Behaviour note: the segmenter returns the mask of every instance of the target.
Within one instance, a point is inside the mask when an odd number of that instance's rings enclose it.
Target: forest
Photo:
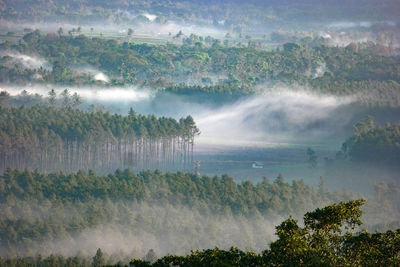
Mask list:
[[[63,107],[57,107],[54,103],[55,99],[49,98],[50,104],[30,107],[9,108],[0,106],[0,171],[2,172],[8,167],[36,169],[46,172],[60,170],[67,172],[74,170],[88,170],[107,171],[121,167],[128,166],[136,169],[155,168],[166,169],[168,165],[183,167],[183,169],[192,167],[194,138],[199,132],[191,116],[177,120],[170,118],[138,115],[132,109],[127,117],[106,112],[86,112],[72,107],[66,102]],[[68,96],[62,101],[68,101]]]
[[[129,170],[119,170],[106,176],[97,176],[92,172],[82,172],[66,175],[59,173],[45,175],[33,172],[8,169],[1,177],[1,205],[5,207],[1,221],[2,249],[7,248],[9,258],[0,260],[1,266],[126,266],[159,266],[217,266],[223,264],[229,266],[318,266],[347,266],[351,265],[372,266],[380,265],[395,266],[399,263],[398,249],[399,241],[399,231],[391,231],[370,233],[361,227],[362,206],[366,200],[353,200],[339,203],[338,199],[351,199],[355,196],[331,193],[321,184],[318,190],[309,187],[300,181],[288,184],[279,176],[272,184],[267,180],[257,184],[247,182],[236,184],[231,177],[210,177],[181,172],[163,174],[159,171],[147,171],[136,175]],[[260,240],[258,252],[248,249],[244,251],[234,246],[226,250],[222,248],[192,250],[187,256],[175,256],[171,254],[159,258],[153,249],[140,253],[134,249],[128,257],[121,252],[109,255],[100,248],[90,256],[80,253],[70,257],[60,254],[40,255],[40,241],[50,239],[58,241],[60,235],[69,240],[76,238],[76,232],[82,232],[87,228],[102,224],[104,220],[120,221],[124,234],[129,236],[130,231],[148,231],[154,233],[170,233],[170,241],[159,240],[175,247],[181,244],[173,242],[174,220],[195,220],[198,218],[181,217],[178,212],[165,214],[163,219],[155,214],[150,218],[142,217],[137,208],[128,206],[132,201],[138,204],[148,202],[144,209],[154,209],[155,204],[162,203],[165,208],[167,203],[174,206],[187,205],[194,209],[199,209],[199,216],[209,218],[216,216],[221,220],[220,215],[229,216],[244,215],[240,228],[258,227],[245,218],[270,217],[274,214],[296,215],[285,220],[275,228],[276,240]],[[369,206],[366,210],[382,211],[382,203],[388,203],[389,198],[397,195],[388,187],[381,187],[377,190],[379,202]],[[211,239],[220,234],[201,224],[197,224],[191,240],[198,243],[202,238]],[[25,249],[32,252],[30,257],[9,257]],[[300,226],[296,217],[304,213],[304,227]],[[33,213],[42,215],[38,217],[26,216]],[[185,229],[185,235],[189,234],[191,230]],[[322,208],[314,207],[322,204],[326,206]],[[66,249],[68,243],[62,243]],[[338,202],[327,206],[332,201]],[[399,202],[392,199],[395,205]],[[317,208],[311,212],[305,211]],[[100,246],[100,242],[94,244]]]
[[[37,30],[26,34],[16,45],[5,41],[0,48],[4,55],[1,59],[0,82],[4,84],[25,84],[29,83],[42,84],[117,86],[131,85],[154,88],[161,92],[192,94],[233,95],[237,97],[272,90],[281,87],[296,87],[323,93],[354,96],[362,104],[369,106],[389,106],[398,107],[400,100],[398,95],[400,79],[398,55],[383,56],[374,53],[364,44],[351,44],[345,47],[332,47],[321,45],[311,47],[295,43],[285,43],[281,49],[269,51],[246,47],[227,47],[215,41],[210,45],[199,39],[192,45],[177,46],[173,44],[159,45],[139,44],[95,37],[91,38],[84,35],[73,36],[51,33],[44,35]],[[17,60],[15,53],[22,55],[35,55],[52,66],[27,67]],[[88,69],[92,68],[103,72],[110,77],[109,81],[98,80]]]
[[[66,267],[233,266],[400,266],[400,57],[400,1],[396,0],[176,0],[172,1],[154,0],[0,0],[0,267]]]
[[[248,181],[238,184],[229,176],[216,177],[201,176],[191,173],[163,173],[159,171],[143,171],[136,174],[128,169],[106,175],[98,176],[92,171],[67,174],[59,173],[42,174],[36,171],[22,171],[8,169],[1,177],[1,252],[3,256],[32,255],[46,252],[49,247],[65,255],[72,255],[81,250],[86,253],[92,250],[91,246],[109,248],[111,253],[118,253],[120,249],[126,253],[132,253],[141,258],[151,247],[161,254],[176,252],[187,253],[190,247],[205,248],[219,244],[223,247],[228,247],[235,243],[254,249],[264,247],[266,241],[272,238],[269,224],[273,221],[274,216],[297,215],[320,206],[343,199],[350,199],[351,195],[347,193],[329,192],[322,183],[319,189],[315,189],[298,180],[289,185],[281,176],[272,182],[267,179],[256,184]],[[93,234],[97,235],[96,241],[92,245]],[[244,229],[237,233],[236,228]]]

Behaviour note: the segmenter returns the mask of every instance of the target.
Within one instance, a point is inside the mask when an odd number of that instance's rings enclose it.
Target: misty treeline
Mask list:
[[[368,49],[373,54],[375,54],[387,56],[396,54],[396,49],[398,55],[398,50],[397,45],[400,41],[398,34],[400,31],[399,25],[390,25],[386,23],[381,23],[371,24],[370,27],[363,27],[355,23],[354,26],[346,29],[342,28],[328,28],[322,32],[304,31],[293,31],[275,30],[270,35],[270,42],[279,44],[290,43],[299,43],[304,45],[313,46],[323,45],[330,46],[346,46],[351,45],[348,47]]]
[[[227,175],[211,177],[181,172],[164,174],[159,171],[143,171],[136,174],[130,170],[118,170],[114,173],[100,176],[91,171],[68,174],[59,173],[43,174],[36,171],[22,171],[8,169],[0,178],[0,233],[1,238],[0,249],[1,255],[6,257],[60,254],[67,256],[92,253],[99,247],[109,253],[119,255],[120,259],[128,256],[132,258],[143,258],[150,249],[154,249],[158,256],[169,254],[186,254],[191,249],[202,249],[217,246],[228,249],[232,244],[245,249],[264,250],[273,239],[273,226],[286,216],[292,215],[296,218],[305,212],[334,202],[345,201],[356,198],[348,192],[331,192],[326,189],[322,180],[318,188],[307,186],[302,180],[286,183],[281,175],[271,182],[267,179],[257,183],[248,181],[237,183]],[[386,229],[392,225],[398,225],[400,212],[399,197],[400,188],[396,185],[381,182],[375,186],[375,195],[369,198],[366,208],[368,227],[372,229]]]
[[[36,172],[8,169],[0,178],[0,217],[1,255],[8,256],[60,253],[67,255],[74,255],[80,250],[86,253],[93,253],[99,247],[110,253],[122,251],[132,257],[143,257],[150,249],[154,249],[158,255],[173,253],[185,254],[194,249],[218,246],[226,249],[235,244],[240,247],[259,250],[266,247],[273,238],[273,225],[285,215],[300,216],[305,212],[330,203],[353,198],[351,194],[344,192],[330,192],[322,185],[316,189],[307,185],[302,181],[285,182],[281,176],[271,182],[267,179],[257,183],[247,181],[238,184],[229,176],[216,177],[200,176],[193,173],[163,173],[159,171],[143,171],[136,174],[129,170],[118,170],[114,173],[100,176],[91,171],[68,174],[59,173],[43,174]]]
[[[108,258],[99,247],[93,257],[85,257],[81,254],[74,257],[68,257],[52,254],[46,258],[40,255],[28,257],[0,258],[0,266],[96,266],[127,266],[133,267],[164,266],[274,266],[400,266],[400,230],[371,233],[365,230],[360,230],[362,223],[361,219],[363,212],[360,207],[365,203],[363,199],[334,204],[305,213],[302,225],[291,216],[275,227],[276,241],[269,242],[269,248],[264,247],[261,253],[250,250],[243,251],[234,246],[227,250],[218,248],[202,250],[198,249],[192,250],[190,254],[183,256],[169,254],[158,259],[157,255],[151,248],[142,260],[132,256],[128,266],[127,260],[117,259],[117,253]]]
[[[293,0],[287,1],[270,0],[266,1],[261,0],[243,1],[223,1],[195,0],[185,1],[181,0],[168,2],[161,0],[116,1],[112,2],[104,0],[78,0],[71,2],[56,0],[49,6],[45,0],[30,1],[28,6],[24,0],[2,0],[0,4],[0,15],[3,19],[15,22],[62,22],[71,21],[84,24],[109,22],[119,25],[133,25],[148,24],[152,22],[144,15],[149,12],[155,15],[154,22],[161,25],[169,21],[176,21],[182,24],[191,23],[211,26],[237,34],[254,31],[254,29],[265,30],[265,26],[302,28],[303,24],[307,26],[314,26],[307,24],[314,22],[325,23],[335,21],[396,21],[399,16],[400,5],[397,0],[379,1],[373,0],[351,1],[344,1],[339,4],[334,1],[321,2],[317,0],[297,1]]]
[[[354,135],[347,140],[342,146],[342,150],[343,154],[356,161],[366,161],[375,163],[383,163],[391,165],[397,165],[400,161],[400,122],[392,123],[386,123],[384,127],[375,124],[374,120],[370,115],[367,118],[354,125]]]
[[[104,72],[111,77],[109,85],[119,85],[134,84],[140,86],[148,86],[177,93],[203,93],[242,95],[275,88],[277,84],[295,85],[304,88],[310,88],[318,92],[339,95],[354,95],[362,104],[386,106],[398,106],[400,102],[400,81],[398,56],[383,56],[372,53],[366,46],[359,44],[352,44],[346,47],[330,47],[321,45],[314,47],[292,43],[285,43],[282,49],[267,51],[246,47],[229,47],[216,43],[208,47],[199,41],[192,45],[177,46],[172,44],[160,45],[138,44],[110,39],[92,38],[83,35],[75,36],[68,36],[49,33],[45,35],[36,30],[27,34],[17,43],[3,42],[0,47],[4,54],[11,54],[1,58],[0,79],[2,83],[16,83],[23,84],[28,82],[68,84],[101,84],[89,72],[79,71],[79,67],[90,66]],[[38,55],[46,60],[52,65],[51,69],[42,68],[32,69],[13,62],[12,51],[28,55]]]
[[[367,116],[366,118],[356,123],[353,127],[353,135],[344,142],[340,151],[336,155],[334,159],[327,159],[327,163],[333,164],[333,167],[336,168],[335,163],[345,160],[349,160],[353,163],[362,163],[373,164],[379,166],[383,166],[386,168],[393,167],[398,168],[398,164],[400,161],[400,122],[386,123],[383,127],[375,124],[374,118],[371,116]]]
[[[60,170],[67,172],[71,171],[91,169],[104,172],[121,167],[144,168],[156,168],[165,169],[169,167],[185,168],[192,167],[194,138],[199,132],[192,117],[181,118],[178,122],[172,118],[138,115],[131,109],[128,116],[124,116],[101,111],[95,112],[87,112],[73,108],[69,105],[58,107],[51,103],[47,105],[39,105],[31,107],[10,107],[0,106],[0,171],[3,172],[7,167],[37,169],[46,172]],[[56,101],[50,95],[49,101]]]

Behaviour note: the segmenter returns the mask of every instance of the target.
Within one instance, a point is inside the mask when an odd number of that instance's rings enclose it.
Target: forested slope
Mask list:
[[[0,82],[5,83],[18,83],[23,84],[27,82],[70,84],[102,84],[95,80],[93,75],[77,70],[79,66],[90,66],[106,73],[111,77],[110,85],[126,85],[131,84],[152,87],[174,92],[195,92],[243,95],[256,92],[262,92],[268,88],[290,87],[311,89],[320,92],[341,95],[354,95],[364,104],[399,106],[400,77],[399,56],[385,56],[373,54],[366,46],[354,44],[347,47],[336,47],[318,46],[313,48],[293,43],[285,44],[281,50],[266,51],[248,47],[227,47],[216,43],[208,45],[198,37],[194,45],[177,46],[172,44],[162,45],[139,44],[96,38],[89,38],[83,35],[77,36],[69,36],[52,34],[42,35],[38,30],[25,35],[19,44],[2,43],[1,48],[6,54],[12,51],[29,55],[38,55],[49,62],[52,66],[51,70],[44,68],[33,69],[24,67],[20,64],[11,64],[14,59],[9,56],[3,56],[0,71]],[[31,77],[40,77],[35,80]]]

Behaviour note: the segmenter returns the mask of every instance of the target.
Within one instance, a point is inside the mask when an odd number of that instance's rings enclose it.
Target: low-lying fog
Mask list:
[[[82,108],[87,109],[93,104],[114,113],[127,114],[131,107],[138,113],[173,117],[177,119],[188,115],[192,115],[201,133],[196,139],[195,160],[201,160],[200,173],[211,175],[227,173],[237,180],[248,180],[258,181],[264,177],[275,178],[280,172],[288,180],[304,179],[308,184],[318,184],[320,176],[326,177],[330,175],[324,168],[325,158],[334,158],[342,143],[352,135],[352,125],[363,118],[368,114],[375,115],[378,122],[397,121],[400,117],[399,112],[386,112],[363,108],[357,105],[356,98],[317,94],[308,91],[284,88],[224,103],[199,101],[195,97],[183,96],[134,87],[106,88],[80,88],[68,87],[71,94],[78,93],[84,101]],[[340,173],[325,183],[332,189],[341,189],[344,182],[349,189],[356,192],[367,192],[371,190],[374,181],[381,179],[389,182],[397,174],[389,172],[374,171],[364,172],[367,168],[360,166],[353,166],[358,172]],[[0,90],[6,90],[12,95],[19,95],[24,88],[31,94],[46,96],[53,87],[59,96],[65,87],[44,86],[20,87],[4,87]],[[309,146],[316,151],[318,164],[317,168],[311,169],[308,165],[306,151]],[[345,177],[356,177],[361,171],[369,178],[363,178],[363,186],[358,185],[356,178],[344,181]]]
[[[197,209],[184,206],[174,206],[167,204],[162,206],[145,203],[141,204],[127,204],[116,202],[108,202],[101,207],[105,210],[113,209],[117,211],[109,221],[101,221],[96,227],[83,229],[75,234],[66,232],[60,233],[57,238],[48,238],[44,240],[38,240],[30,246],[19,249],[18,255],[37,254],[47,255],[60,253],[66,256],[74,256],[81,251],[88,255],[94,255],[98,247],[109,253],[121,253],[125,256],[140,258],[144,257],[149,249],[154,249],[158,256],[170,254],[178,254],[183,255],[188,254],[191,250],[212,248],[216,246],[222,249],[229,249],[234,243],[244,249],[252,249],[260,252],[268,247],[269,242],[274,239],[275,226],[285,219],[282,215],[267,219],[259,215],[251,218],[239,215],[233,215],[205,213]],[[53,218],[54,214],[49,214],[50,210],[39,213],[47,208],[41,206],[33,210],[32,217],[37,212],[43,216],[41,220],[55,220],[60,224],[69,223],[73,224],[74,219],[67,208],[56,211],[62,218]],[[0,247],[0,255],[11,255],[10,251]],[[123,209],[127,213],[122,215],[117,212]],[[86,205],[81,205],[83,209],[87,209]],[[20,219],[32,220],[32,218],[25,218]],[[100,205],[100,201],[95,204]]]
[[[312,144],[322,138],[336,136],[343,132],[347,132],[346,127],[354,118],[355,111],[351,111],[354,100],[350,97],[337,97],[330,95],[319,95],[304,91],[285,89],[275,90],[225,103],[200,102],[194,97],[187,97],[164,93],[158,93],[150,89],[139,89],[135,87],[91,88],[83,88],[67,87],[71,94],[77,93],[88,104],[98,104],[106,106],[109,111],[113,113],[127,114],[131,107],[137,112],[143,114],[155,114],[159,116],[170,116],[178,119],[181,117],[189,115],[193,116],[202,133],[197,139],[197,144],[228,145],[232,146],[255,145],[275,145]],[[59,96],[66,87],[43,86],[19,87],[7,87],[0,87],[16,97],[23,89],[32,94],[36,94],[47,97],[48,92],[53,88]]]
[[[107,34],[127,35],[130,27],[133,31],[133,35],[150,35],[155,37],[158,36],[168,36],[175,37],[181,30],[184,35],[196,34],[202,36],[210,36],[216,38],[223,38],[227,31],[210,25],[201,25],[190,23],[182,23],[175,21],[168,21],[164,23],[159,23],[155,22],[155,15],[147,14],[143,16],[150,20],[146,23],[141,23],[137,25],[125,24],[111,24],[113,23],[105,24],[97,23],[80,25],[68,22],[56,23],[46,23],[16,24],[12,22],[2,21],[0,28],[3,32],[12,31],[22,31],[25,29],[39,30],[45,32],[56,32],[61,26],[66,34],[69,30],[80,28],[82,34],[91,33],[99,34],[100,33]]]

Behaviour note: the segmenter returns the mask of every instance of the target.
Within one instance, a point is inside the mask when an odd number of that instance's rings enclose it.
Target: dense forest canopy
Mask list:
[[[283,86],[311,89],[318,92],[354,96],[363,104],[398,107],[400,86],[399,55],[384,56],[372,53],[369,48],[361,44],[353,44],[346,47],[330,47],[321,45],[312,47],[295,43],[286,43],[281,50],[266,51],[248,47],[228,47],[215,43],[210,46],[203,45],[201,40],[194,45],[177,46],[172,44],[162,45],[138,44],[130,42],[119,42],[115,40],[98,38],[90,38],[83,35],[71,36],[52,34],[43,35],[38,30],[25,35],[18,44],[2,43],[1,48],[4,55],[1,59],[0,80],[3,84],[19,84],[34,83],[38,84],[101,85],[112,86],[130,85],[145,86],[176,93],[191,94],[201,93],[217,95],[222,94],[239,96],[269,90]],[[52,67],[28,67],[17,61],[18,54],[37,56]],[[101,80],[85,69],[93,68],[103,72],[110,77],[110,80]]]

